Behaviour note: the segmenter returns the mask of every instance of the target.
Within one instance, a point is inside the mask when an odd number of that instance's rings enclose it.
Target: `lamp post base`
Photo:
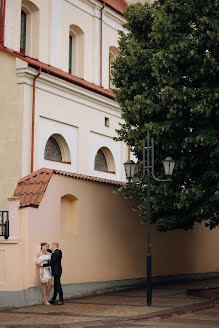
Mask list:
[[[147,306],[152,306],[152,282],[151,265],[151,261],[152,257],[151,255],[147,255]]]

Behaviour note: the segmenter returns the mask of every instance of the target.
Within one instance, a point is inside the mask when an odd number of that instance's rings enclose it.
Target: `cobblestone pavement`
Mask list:
[[[146,293],[144,289],[130,290],[105,295],[93,296],[77,299],[66,300],[65,304],[61,306],[53,306],[39,305],[20,308],[0,308],[0,328],[66,328],[104,328],[117,328],[121,327],[130,328],[140,327],[163,328],[180,328],[184,327],[189,328],[219,328],[219,299],[209,298],[190,297],[186,295],[185,290],[187,287],[208,286],[219,286],[219,280],[212,280],[212,281],[178,284],[167,284],[153,287],[153,307],[146,307]]]

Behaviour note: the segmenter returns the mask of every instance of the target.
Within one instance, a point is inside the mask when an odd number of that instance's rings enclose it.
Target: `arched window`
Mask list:
[[[103,147],[99,149],[95,157],[94,168],[96,170],[102,171],[110,173],[115,173],[115,164],[113,156],[110,150],[107,147]]]
[[[60,149],[58,144],[54,138],[52,137],[50,137],[47,142],[46,145],[44,154],[44,158],[50,160],[57,161],[61,162],[62,160],[61,150]]]
[[[61,162],[67,164],[71,164],[71,157],[69,148],[67,143],[63,136],[59,134],[54,134],[50,136],[46,143],[44,151],[44,159],[54,161]]]
[[[68,66],[69,73],[77,76],[83,78],[84,76],[84,33],[81,29],[81,28],[76,25],[71,24],[69,28],[69,51]]]
[[[27,16],[26,14],[22,9],[21,14],[21,27],[20,44],[20,52],[24,55],[25,55],[26,45],[26,24]]]
[[[21,20],[20,41],[20,52],[24,55],[30,56],[31,57],[38,58],[39,52],[39,9],[32,1],[28,0],[22,0],[21,7]]]
[[[111,74],[112,64],[115,59],[118,55],[118,49],[116,47],[112,46],[110,47],[109,48],[109,89],[112,89],[114,87],[113,83],[111,79]]]
[[[73,40],[72,35],[69,35],[69,73],[72,74],[72,49],[73,51],[72,46]]]
[[[96,155],[95,160],[95,169],[97,170],[108,171],[107,163],[104,153],[100,150],[99,150]]]

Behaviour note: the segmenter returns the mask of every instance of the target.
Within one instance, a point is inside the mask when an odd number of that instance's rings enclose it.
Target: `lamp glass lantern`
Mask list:
[[[133,179],[136,166],[136,164],[133,160],[129,160],[127,161],[123,164],[125,168],[126,177],[129,182],[131,182],[132,178]]]
[[[175,161],[170,157],[168,157],[164,159],[163,162],[164,171],[166,176],[168,177],[172,176],[174,167],[175,165]]]

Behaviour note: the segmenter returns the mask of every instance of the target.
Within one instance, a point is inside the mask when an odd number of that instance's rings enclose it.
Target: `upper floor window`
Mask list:
[[[95,169],[97,170],[108,171],[107,163],[104,153],[100,150],[99,150],[96,155],[95,160]]]
[[[20,52],[25,55],[26,45],[26,26],[27,16],[26,14],[22,9],[21,14],[21,27],[20,44]]]
[[[69,35],[69,73],[72,74],[72,44],[73,40],[72,39],[72,35]]]
[[[46,143],[44,151],[44,159],[54,161],[60,162],[68,164],[71,164],[71,159],[70,150],[68,145],[65,139],[62,135],[58,134],[54,134],[50,136]]]
[[[115,173],[115,164],[113,156],[110,150],[106,147],[101,147],[96,154],[95,158],[94,169],[96,170],[103,171],[109,173]]]
[[[72,24],[69,29],[69,48],[68,69],[69,73],[77,76],[83,78],[84,76],[84,33],[81,28],[77,26]]]
[[[50,160],[62,162],[62,157],[60,148],[58,144],[54,138],[52,137],[50,137],[47,142],[46,145],[44,154],[44,158]]]
[[[39,54],[39,9],[32,1],[28,0],[22,0],[21,7],[21,16],[20,37],[20,52],[24,55],[30,56],[31,57],[38,58]]]
[[[111,74],[112,64],[116,57],[117,57],[118,53],[118,49],[116,47],[112,46],[109,49],[109,89],[112,89],[114,87],[113,82],[111,79]]]

